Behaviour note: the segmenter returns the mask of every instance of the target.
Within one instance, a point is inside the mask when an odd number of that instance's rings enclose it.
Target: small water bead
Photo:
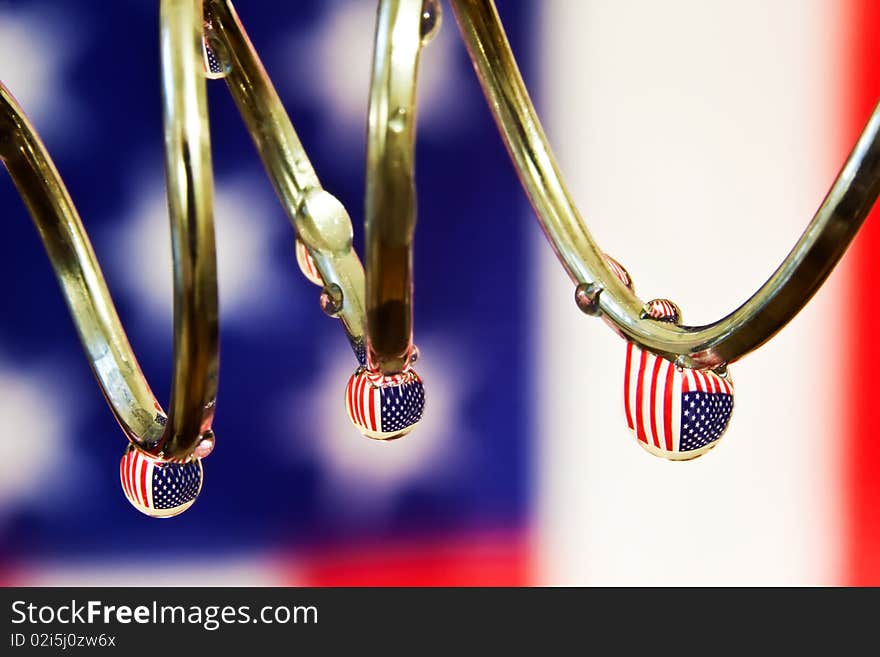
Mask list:
[[[210,79],[221,79],[227,76],[231,69],[231,63],[225,45],[210,26],[206,25],[203,36],[203,52],[206,76]]]
[[[202,435],[193,453],[193,457],[200,459],[204,458],[211,454],[215,446],[215,436],[212,430],[207,430]]]
[[[442,22],[442,9],[439,0],[424,0],[422,9],[420,32],[421,42],[424,46],[434,39],[438,32]]]
[[[596,315],[600,313],[599,300],[599,296],[602,289],[594,283],[587,283],[583,282],[578,285],[575,290],[575,302],[579,309],[586,314],[591,315]]]
[[[340,287],[336,283],[332,283],[324,287],[320,295],[320,305],[323,312],[330,317],[337,317],[343,308],[343,293]]]
[[[391,130],[396,133],[401,133],[406,127],[408,118],[406,109],[402,107],[398,107],[390,118],[388,125]]]

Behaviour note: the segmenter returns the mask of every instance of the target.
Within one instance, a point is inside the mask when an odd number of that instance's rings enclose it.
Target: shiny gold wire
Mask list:
[[[857,143],[809,226],[769,280],[738,308],[720,320],[704,326],[690,327],[658,322],[642,318],[643,303],[615,277],[574,206],[520,74],[493,0],[451,0],[458,25],[500,132],[543,229],[568,274],[576,284],[593,285],[601,315],[618,331],[647,349],[689,367],[714,367],[735,361],[769,340],[804,307],[845,253],[880,193],[880,106],[875,109]]]
[[[368,368],[390,375],[407,369],[412,351],[413,317],[412,245],[417,211],[414,172],[416,85],[422,37],[423,0],[380,0],[377,17],[368,118],[365,211],[366,308],[367,312],[366,340]]]
[[[188,457],[204,432],[209,430],[213,413],[217,379],[217,301],[212,206],[212,181],[204,82],[201,70],[201,2],[197,0],[163,0],[161,10],[161,43],[167,178],[174,261],[174,358],[171,400],[167,417],[149,387],[123,329],[84,226],[58,172],[39,137],[8,90],[0,84],[0,154],[40,234],[92,368],[113,413],[129,440],[149,453],[175,459]]]
[[[221,41],[229,69],[225,79],[285,210],[327,286],[336,285],[343,293],[339,316],[353,345],[363,344],[368,324],[376,364],[388,373],[404,366],[411,347],[411,240],[416,212],[412,183],[415,82],[420,44],[415,0],[381,0],[371,96],[367,197],[368,261],[372,273],[367,304],[376,321],[365,322],[364,270],[352,247],[352,222],[342,205],[323,188],[229,0],[205,0],[204,13],[201,0],[161,0],[161,43],[167,180],[174,260],[174,369],[169,413],[166,417],[145,380],[122,327],[81,220],[48,153],[10,92],[0,84],[0,155],[37,226],[92,367],[113,412],[129,439],[146,451],[167,458],[186,458],[210,427],[215,405],[218,367],[216,265],[212,210],[213,185],[202,57],[203,18]],[[843,255],[880,193],[880,105],[873,113],[847,161],[809,226],[771,278],[746,302],[724,318],[702,327],[674,326],[642,318],[643,304],[612,273],[570,199],[518,69],[492,0],[451,0],[459,27],[501,133],[539,219],[562,264],[576,283],[595,285],[600,312],[613,327],[645,348],[690,367],[712,367],[732,362],[766,342],[805,305]],[[389,302],[399,304],[399,310],[386,312]]]
[[[356,349],[364,343],[365,322],[363,297],[365,284],[363,267],[353,248],[353,230],[349,215],[340,202],[323,189],[305,150],[232,5],[228,0],[206,0],[206,16],[224,48],[229,66],[226,82],[285,211],[312,258],[326,286],[337,286],[342,295],[341,306],[338,313],[350,341]]]

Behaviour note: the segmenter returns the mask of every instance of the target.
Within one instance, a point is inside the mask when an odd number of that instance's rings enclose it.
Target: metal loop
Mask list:
[[[457,22],[500,132],[543,229],[565,269],[576,284],[586,284],[602,290],[597,301],[600,313],[614,328],[643,347],[687,367],[708,368],[735,361],[769,340],[804,307],[833,269],[862,225],[880,192],[880,105],[876,108],[839,175],[804,233],[768,281],[737,309],[714,323],[695,327],[661,323],[640,317],[644,304],[614,276],[572,202],[516,64],[494,3],[490,0],[451,0]]]
[[[48,152],[10,92],[0,83],[0,154],[40,234],[92,368],[113,413],[129,440],[146,452],[167,459],[188,459],[204,433],[209,432],[214,410],[217,381],[217,298],[213,219],[213,188],[202,60],[202,17],[200,0],[163,0],[161,8],[161,46],[167,181],[174,259],[174,357],[171,399],[167,417],[145,379],[122,326],[82,221]]]
[[[415,114],[417,74],[422,41],[423,0],[380,0],[378,7],[368,119],[365,210],[366,303],[367,307],[366,342],[368,368],[390,375],[401,372],[408,367],[412,351],[413,315],[412,246],[417,210],[414,177]]]

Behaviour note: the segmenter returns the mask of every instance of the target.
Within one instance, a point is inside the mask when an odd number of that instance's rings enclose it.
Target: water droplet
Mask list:
[[[205,458],[213,451],[215,444],[215,436],[212,430],[207,430],[202,435],[193,453],[194,458]]]
[[[439,0],[424,0],[422,8],[422,12],[420,29],[421,43],[424,45],[432,41],[438,32],[442,21],[442,9]]]
[[[203,51],[205,71],[206,77],[210,79],[221,79],[227,76],[231,69],[230,59],[224,43],[208,24],[206,25],[203,34]]]
[[[594,283],[580,283],[575,290],[575,302],[579,309],[586,314],[591,315],[596,315],[600,313],[599,302],[599,296],[602,290]]]
[[[388,124],[391,130],[396,133],[401,133],[406,128],[407,120],[407,113],[406,109],[402,107],[398,107],[393,114]]]
[[[340,287],[336,283],[332,283],[324,287],[320,295],[320,306],[323,312],[330,317],[337,317],[343,308],[343,293]]]

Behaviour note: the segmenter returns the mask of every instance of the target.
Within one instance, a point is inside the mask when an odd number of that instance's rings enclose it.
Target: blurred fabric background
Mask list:
[[[222,81],[209,82],[221,305],[221,367],[214,453],[205,461],[205,484],[196,506],[173,520],[153,521],[129,507],[119,487],[118,464],[125,442],[92,377],[37,235],[7,175],[0,182],[6,234],[0,254],[5,293],[0,339],[0,584],[63,584],[449,584],[880,584],[880,392],[872,373],[880,314],[875,308],[877,218],[805,311],[773,341],[731,368],[738,393],[731,426],[717,449],[690,464],[664,462],[639,449],[622,416],[623,344],[607,327],[577,311],[569,282],[533,218],[479,89],[448,4],[441,29],[422,57],[417,157],[416,338],[427,395],[426,418],[411,436],[387,445],[361,438],[345,417],[342,391],[355,363],[340,326],[320,313],[316,289],[299,274],[293,253],[293,234]],[[821,201],[880,94],[880,8],[871,0],[825,0],[516,2],[499,0],[498,7],[574,198],[598,243],[628,267],[642,299],[666,295],[681,304],[687,324],[709,322],[739,304],[771,274]],[[87,227],[134,348],[157,396],[167,400],[171,360],[171,287],[158,68],[158,2],[147,1],[0,0],[0,77],[23,105],[49,148]],[[347,205],[362,249],[365,125],[375,12],[372,0],[298,2],[287,9],[266,0],[238,0],[236,7],[326,188]]]

